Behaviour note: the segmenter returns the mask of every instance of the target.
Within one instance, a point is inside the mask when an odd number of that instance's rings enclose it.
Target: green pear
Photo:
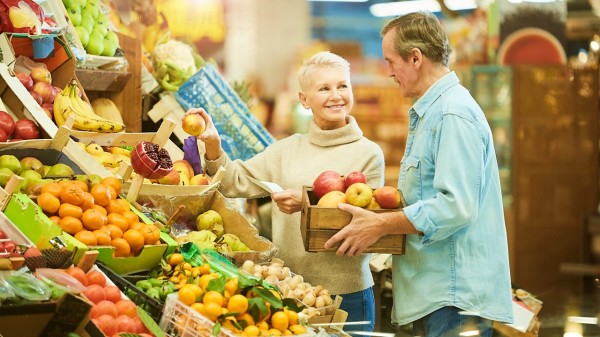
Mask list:
[[[80,4],[78,0],[62,0],[64,5],[67,10],[71,8],[80,8]]]
[[[81,10],[78,6],[77,8],[71,8],[67,9],[67,13],[71,21],[74,26],[78,26],[81,22],[82,17],[81,14]]]
[[[34,157],[25,157],[20,160],[21,169],[19,173],[23,171],[31,169],[36,171],[42,175],[43,177],[44,171],[44,164],[38,159]]]
[[[89,184],[88,184],[90,188],[100,183],[102,179],[102,178],[100,175],[96,174],[89,174],[88,176]]]
[[[5,187],[7,183],[10,179],[15,173],[11,170],[8,168],[3,167],[1,168],[0,169],[0,185],[1,187]]]
[[[88,53],[94,55],[101,55],[103,51],[104,47],[104,36],[102,35],[98,32],[93,30],[90,34],[88,43],[85,48]]]
[[[82,17],[80,25],[76,27],[82,27],[86,29],[88,34],[89,35],[92,31],[95,24],[95,18],[90,13],[86,12],[84,12],[83,14],[82,12]]]
[[[53,165],[48,172],[47,171],[46,177],[50,178],[55,177],[69,177],[74,175],[74,172],[72,168],[71,168],[67,165],[63,163],[58,163],[54,165]]]
[[[19,160],[16,156],[12,155],[4,155],[0,156],[0,168],[7,168],[11,170],[12,172],[17,173],[21,170],[21,165]]]
[[[50,165],[44,165],[42,175],[44,177],[46,177],[48,172],[52,166]]]
[[[21,172],[19,175],[24,178],[19,187],[20,187],[21,192],[26,192],[29,188],[30,185],[38,183],[42,180],[42,175],[38,172],[34,170],[30,169]]]
[[[213,210],[209,210],[197,216],[196,221],[196,226],[198,230],[209,230],[216,234],[219,238],[223,234],[224,230],[223,220],[220,214]]]
[[[83,26],[80,25],[75,27],[75,31],[80,41],[84,48],[88,43],[89,41],[89,33],[87,29]]]
[[[84,174],[78,174],[74,176],[74,179],[77,180],[84,182],[85,184],[89,186],[90,182],[88,175]]]

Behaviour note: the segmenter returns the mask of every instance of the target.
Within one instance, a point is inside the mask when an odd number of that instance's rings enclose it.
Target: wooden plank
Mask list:
[[[131,73],[127,71],[104,70],[98,69],[78,68],[75,72],[78,79],[85,90],[97,91],[116,92],[122,91],[127,83],[131,76]]]

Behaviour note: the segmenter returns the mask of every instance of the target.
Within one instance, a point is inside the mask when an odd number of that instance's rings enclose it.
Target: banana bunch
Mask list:
[[[92,108],[88,103],[81,99],[77,93],[77,82],[73,79],[56,97],[54,103],[54,116],[57,126],[62,126],[70,115],[75,115],[73,127],[79,130],[107,133],[124,131],[125,125],[102,117],[95,114]]]

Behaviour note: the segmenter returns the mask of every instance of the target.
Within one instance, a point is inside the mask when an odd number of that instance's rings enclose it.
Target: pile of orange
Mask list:
[[[89,246],[111,246],[115,248],[114,257],[120,257],[134,256],[139,253],[144,245],[151,245],[160,243],[160,231],[155,225],[142,223],[137,214],[131,210],[128,202],[118,197],[122,187],[122,183],[120,179],[113,177],[104,177],[99,184],[91,186],[81,180],[62,180],[58,182],[51,182],[44,185],[36,199],[37,203],[47,216],[66,232],[72,235],[78,240]]]

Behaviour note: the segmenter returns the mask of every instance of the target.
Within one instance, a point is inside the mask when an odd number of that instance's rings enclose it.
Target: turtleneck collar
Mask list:
[[[314,120],[311,120],[308,134],[310,142],[314,145],[322,147],[336,146],[353,142],[362,138],[363,134],[362,130],[360,129],[353,116],[347,116],[346,119],[347,124],[343,127],[331,130],[324,130],[317,126]]]

